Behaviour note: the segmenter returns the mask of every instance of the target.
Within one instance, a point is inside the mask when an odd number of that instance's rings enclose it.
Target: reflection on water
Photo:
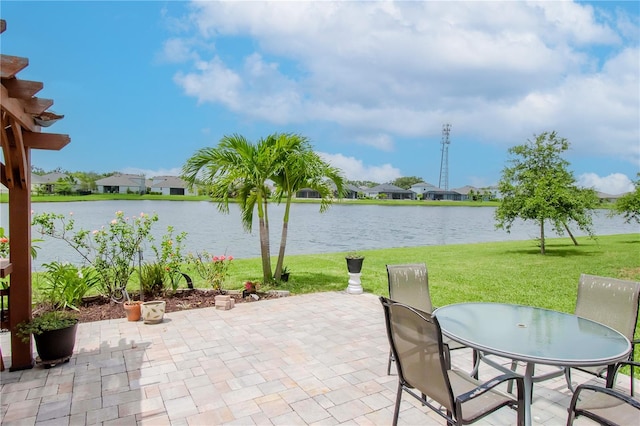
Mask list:
[[[327,212],[320,214],[318,204],[292,204],[286,254],[306,254],[402,247],[532,239],[537,237],[538,228],[532,223],[515,223],[510,234],[494,228],[494,207],[441,207],[334,204]],[[203,202],[146,201],[109,201],[54,203],[33,203],[34,212],[74,213],[77,226],[92,230],[109,223],[118,209],[129,215],[157,212],[160,221],[154,225],[154,235],[158,240],[170,224],[179,232],[184,231],[188,233],[185,246],[188,251],[205,250],[215,254],[226,254],[241,258],[260,257],[256,217],[252,234],[243,232],[238,207],[232,204],[228,215],[218,212],[216,204],[204,201]],[[640,232],[638,225],[625,224],[620,217],[608,218],[605,211],[597,211],[593,218],[595,235],[602,235]],[[51,260],[73,261],[80,260],[64,243],[47,238],[45,242],[39,243],[40,249],[36,267]],[[284,210],[284,205],[269,205],[271,249],[276,251],[280,240],[281,222]],[[0,204],[0,225],[8,229],[8,204]],[[146,249],[145,257],[152,256]],[[575,235],[584,235],[576,230]],[[35,232],[32,238],[39,238]],[[549,237],[557,236],[550,232]]]

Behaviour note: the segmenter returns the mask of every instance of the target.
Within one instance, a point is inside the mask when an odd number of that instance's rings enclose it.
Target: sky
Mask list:
[[[640,2],[504,1],[387,1],[381,2],[339,1],[261,2],[115,1],[1,1],[0,14],[8,28],[0,37],[1,53],[29,58],[29,65],[17,78],[45,82],[37,97],[54,99],[52,110],[66,117],[44,131],[71,135],[71,143],[61,151],[32,151],[32,165],[47,170],[142,173],[148,176],[178,175],[184,162],[200,148],[216,145],[223,135],[240,134],[254,141],[276,132],[299,133],[309,138],[314,148],[325,160],[342,170],[346,179],[388,182],[402,176],[416,176],[441,188],[443,125],[450,124],[448,151],[448,189],[469,185],[482,187],[496,184],[511,157],[508,150],[546,131],[555,131],[572,144],[564,156],[578,183],[612,195],[630,191],[640,169]]]

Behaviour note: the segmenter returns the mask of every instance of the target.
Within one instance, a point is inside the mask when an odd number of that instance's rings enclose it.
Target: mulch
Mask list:
[[[173,294],[161,296],[148,297],[144,300],[164,300],[166,303],[165,313],[169,313],[184,310],[211,307],[215,307],[215,296],[221,294],[220,291],[197,289],[190,290],[181,290]],[[103,296],[95,296],[97,297],[86,298],[84,304],[80,307],[79,318],[80,322],[88,322],[113,319],[126,318],[124,309],[121,303],[115,303],[108,298]],[[240,294],[230,294],[234,299],[236,303],[256,303],[255,299],[251,297],[244,297]],[[259,300],[267,299],[277,297],[267,294],[261,294]]]

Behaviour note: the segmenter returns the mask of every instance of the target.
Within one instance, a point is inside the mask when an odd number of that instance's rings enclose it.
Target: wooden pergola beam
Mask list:
[[[69,135],[63,134],[41,133],[35,133],[27,132],[23,133],[24,145],[27,148],[49,150],[60,150],[66,146],[70,141]]]
[[[39,115],[46,111],[49,107],[53,105],[54,101],[50,99],[46,99],[34,97],[28,100],[23,101],[25,111],[29,114]]]
[[[10,191],[14,186],[13,175],[12,156],[10,155],[11,149],[8,135],[7,130],[4,125],[6,123],[3,116],[2,125],[0,128],[0,145],[2,148],[4,155],[4,160],[6,164],[6,167],[3,167],[3,183]]]
[[[6,176],[6,168],[4,164],[2,163],[0,163],[0,184],[1,184],[8,188],[8,184]]]
[[[14,145],[13,149],[10,151],[13,156],[14,169],[13,171],[14,186],[17,181],[21,188],[26,188],[27,182],[27,173],[30,173],[30,168],[27,162],[27,158],[24,143],[22,129],[19,124],[15,120],[11,120],[11,128]]]
[[[9,97],[13,98],[24,99],[30,99],[43,88],[43,83],[41,82],[25,80],[21,80],[16,78],[9,79],[1,79],[2,84],[7,90]]]
[[[18,99],[9,97],[7,90],[3,84],[0,88],[0,96],[2,100],[1,108],[14,119],[19,123],[22,128],[32,132],[36,132],[40,130],[40,126],[36,125],[31,115],[25,112],[24,107]]]
[[[10,78],[15,76],[19,72],[28,66],[29,63],[28,58],[19,57],[15,56],[0,54],[0,78]]]

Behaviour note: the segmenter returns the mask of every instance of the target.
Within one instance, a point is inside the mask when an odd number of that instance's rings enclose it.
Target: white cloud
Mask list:
[[[384,164],[380,166],[370,166],[364,165],[362,161],[353,157],[348,157],[341,154],[331,154],[318,152],[318,155],[325,161],[333,166],[342,170],[347,180],[366,180],[381,183],[392,181],[402,176],[399,169],[393,167],[389,164]]]
[[[359,144],[366,146],[370,146],[378,149],[384,151],[392,151],[394,146],[393,140],[389,135],[385,134],[380,134],[376,135],[365,135],[357,137],[356,139]]]
[[[184,88],[185,92],[189,95],[197,97],[200,103],[207,101],[218,102],[231,108],[236,109],[241,101],[241,95],[239,92],[242,85],[242,79],[232,70],[226,67],[225,64],[218,58],[216,57],[209,62],[201,61],[195,63],[199,74],[184,74],[180,71],[173,79]]]
[[[608,155],[640,165],[640,122],[638,23],[636,18],[604,16],[591,6],[569,2],[200,2],[192,4],[191,20],[197,29],[190,37],[199,37],[199,45],[218,43],[215,57],[205,50],[197,52],[202,60],[176,74],[175,82],[201,102],[216,102],[244,115],[277,124],[324,122],[339,126],[353,136],[354,143],[366,143],[380,150],[393,150],[393,140],[400,137],[438,137],[442,122],[453,122],[459,136],[507,146],[541,132],[553,129],[571,141],[573,151],[590,155]],[[243,61],[222,60],[226,42],[236,36],[252,38],[254,51],[244,53]],[[184,58],[188,48],[172,39],[166,49],[177,58]],[[606,51],[607,55],[595,56],[593,51]]]
[[[613,195],[625,193],[633,190],[634,188],[633,182],[625,175],[620,173],[616,173],[603,177],[601,177],[594,173],[586,173],[579,176],[577,180],[578,185],[587,188],[592,188],[598,191]]]

